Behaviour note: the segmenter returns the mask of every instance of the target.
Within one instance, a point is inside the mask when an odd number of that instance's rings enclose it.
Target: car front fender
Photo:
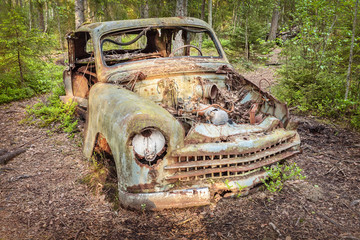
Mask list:
[[[100,133],[105,137],[114,157],[118,175],[119,189],[123,191],[128,191],[132,189],[139,192],[151,192],[164,190],[163,188],[156,190],[158,186],[163,186],[164,173],[162,169],[171,162],[170,153],[175,149],[183,146],[185,133],[181,124],[168,112],[165,109],[151,101],[140,96],[124,88],[114,84],[102,83],[97,83],[90,90],[89,97],[88,118],[83,151],[87,159],[91,157],[93,152],[97,134]],[[165,157],[154,166],[150,166],[137,162],[134,155],[131,144],[131,137],[141,132],[141,130],[148,127],[152,127],[161,131],[166,139],[167,148]]]

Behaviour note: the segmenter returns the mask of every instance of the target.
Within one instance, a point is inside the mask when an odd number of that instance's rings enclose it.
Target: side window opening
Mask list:
[[[192,56],[215,57],[220,57],[219,52],[209,32],[204,29],[191,28],[187,28],[183,27],[180,31],[182,38],[180,44],[175,42],[177,41],[176,34],[172,41],[172,45],[173,47],[172,52],[174,56]],[[180,50],[176,49],[180,48]]]
[[[89,90],[91,86],[97,82],[97,78],[94,57],[93,42],[91,37],[88,32],[76,32],[71,38],[69,42],[69,50],[73,56],[74,62],[73,66],[71,80],[72,78],[72,89],[74,97],[87,98],[88,96]]]

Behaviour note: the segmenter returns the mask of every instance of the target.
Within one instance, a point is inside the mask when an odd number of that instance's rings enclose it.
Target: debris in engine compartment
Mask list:
[[[203,98],[189,98],[188,100],[178,101],[176,107],[176,109],[162,104],[162,106],[182,122],[186,122],[190,124],[197,122],[206,123],[210,123],[216,125],[235,124],[245,124],[243,123],[258,124],[266,117],[260,111],[261,106],[265,101],[270,102],[272,97],[254,84],[250,85],[244,77],[237,73],[232,69],[224,65],[218,69],[216,73],[221,74],[226,74],[226,85],[227,89],[220,89],[215,84],[211,84],[199,77],[198,79],[201,83],[202,89],[210,99],[210,104],[206,104]],[[255,92],[256,99],[244,100],[250,91]]]

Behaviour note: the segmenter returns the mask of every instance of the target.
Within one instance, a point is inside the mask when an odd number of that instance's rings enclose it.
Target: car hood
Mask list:
[[[230,64],[226,60],[219,58],[188,57],[175,57],[173,58],[167,58],[144,60],[123,63],[108,67],[104,67],[100,73],[101,76],[99,80],[102,82],[117,83],[121,83],[128,82],[134,79],[135,76],[139,76],[140,73],[144,79],[163,77],[174,75],[182,75],[198,73],[214,73],[222,66],[226,65],[230,68],[232,68]]]

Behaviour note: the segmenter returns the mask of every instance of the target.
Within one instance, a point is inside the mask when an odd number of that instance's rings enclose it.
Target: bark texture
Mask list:
[[[39,28],[43,31],[45,30],[45,26],[44,13],[44,3],[40,1],[37,1],[37,8],[39,15]]]
[[[187,15],[187,0],[177,0],[176,5],[176,7],[175,16],[180,17],[186,17]],[[179,47],[184,45],[184,40],[182,37],[182,32],[184,31],[180,31],[176,34],[173,49],[173,50],[178,48]],[[174,54],[177,55],[182,55],[181,51],[178,51]]]
[[[212,0],[209,0],[208,11],[208,23],[212,28]]]
[[[84,0],[75,0],[75,27],[76,29],[80,27],[84,22]]]
[[[271,25],[269,34],[268,39],[270,41],[274,40],[276,39],[276,35],[278,27],[279,15],[280,17],[279,5],[275,6],[273,11]]]
[[[143,1],[141,5],[141,17],[144,18],[149,18],[149,7],[148,0],[143,0]]]

